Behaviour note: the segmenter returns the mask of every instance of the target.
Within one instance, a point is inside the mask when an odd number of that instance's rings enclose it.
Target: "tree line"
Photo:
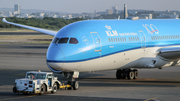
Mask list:
[[[23,18],[9,17],[11,18],[6,18],[6,20],[12,22],[21,24],[30,26],[34,26],[35,27],[47,29],[58,30],[63,27],[71,23],[78,21],[85,20],[81,18],[78,18],[66,19],[60,18],[56,18],[46,17],[42,19],[34,18]],[[21,28],[16,26],[13,25],[7,24],[2,21],[0,21],[0,28]],[[3,19],[1,18],[0,18],[1,20]]]

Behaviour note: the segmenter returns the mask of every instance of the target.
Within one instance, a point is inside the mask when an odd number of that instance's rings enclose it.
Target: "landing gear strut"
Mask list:
[[[74,79],[77,78],[78,78],[79,74],[79,72],[73,72],[69,73],[63,73],[65,77],[66,77],[70,80],[67,81],[67,85],[71,85],[71,88],[66,88],[69,90],[71,90],[73,87],[73,90],[77,90],[79,87],[79,82]]]
[[[119,79],[126,79],[126,78],[130,80],[135,79],[139,78],[138,77],[138,70],[137,69],[131,70],[133,69],[118,69],[116,73],[116,78]]]

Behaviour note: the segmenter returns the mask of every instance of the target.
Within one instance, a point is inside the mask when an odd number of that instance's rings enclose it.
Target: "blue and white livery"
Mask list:
[[[179,65],[180,51],[180,20],[176,19],[162,20],[127,20],[129,19],[121,20],[88,20],[76,22],[68,25],[64,27],[57,32],[50,31],[38,28],[17,24],[7,21],[3,19],[4,22],[18,26],[42,32],[46,34],[53,35],[54,38],[50,45],[48,49],[46,58],[48,67],[54,72],[58,73],[62,73],[66,76],[72,78],[78,78],[80,72],[88,72],[110,70],[117,70],[116,75],[117,79],[126,78],[133,79],[137,79],[138,75],[138,71],[134,68],[143,68],[147,69],[156,68],[161,68],[167,66],[172,66]]]

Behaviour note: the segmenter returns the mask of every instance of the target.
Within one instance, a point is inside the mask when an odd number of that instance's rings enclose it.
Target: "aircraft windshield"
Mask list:
[[[59,38],[55,37],[53,41],[53,43],[57,43],[59,40]]]
[[[69,38],[61,38],[58,43],[59,44],[63,44],[68,42]]]
[[[78,44],[79,43],[77,39],[75,38],[70,38],[70,41],[68,37],[63,38],[59,38],[55,37],[53,41],[53,43],[57,43],[55,44],[59,43],[57,44],[63,44],[68,43],[68,39],[69,41],[69,43],[72,44]]]
[[[69,42],[71,44],[77,44],[78,42],[79,41],[75,38],[71,38]]]

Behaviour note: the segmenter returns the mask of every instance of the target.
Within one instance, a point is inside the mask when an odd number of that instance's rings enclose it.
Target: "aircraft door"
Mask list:
[[[139,31],[141,43],[141,48],[146,48],[146,39],[145,35],[143,31]]]
[[[101,40],[98,33],[96,32],[90,32],[92,39],[93,39],[94,47],[95,52],[100,52],[102,50],[101,41]]]

